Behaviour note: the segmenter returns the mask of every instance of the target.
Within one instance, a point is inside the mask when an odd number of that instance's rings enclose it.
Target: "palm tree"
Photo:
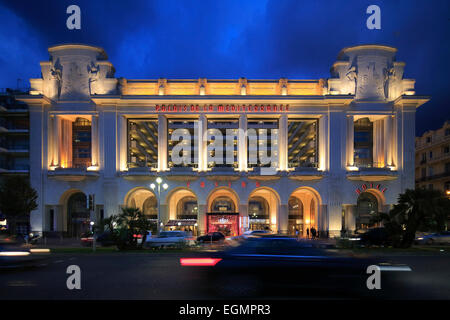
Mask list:
[[[392,230],[401,230],[402,235],[401,244],[402,247],[410,247],[415,239],[415,235],[417,231],[441,231],[445,230],[448,212],[450,212],[450,199],[446,198],[441,191],[421,188],[415,189],[407,189],[404,193],[399,195],[398,202],[389,213],[389,215],[385,215],[382,219],[386,227],[388,227]]]

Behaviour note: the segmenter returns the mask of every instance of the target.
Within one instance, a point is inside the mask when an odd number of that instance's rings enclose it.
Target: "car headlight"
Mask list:
[[[423,240],[424,238],[423,237],[419,237],[419,238],[416,239],[418,240]]]

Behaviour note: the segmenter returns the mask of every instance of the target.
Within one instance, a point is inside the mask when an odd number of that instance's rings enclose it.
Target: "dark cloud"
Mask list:
[[[39,75],[39,61],[48,59],[46,48],[51,45],[71,42],[92,44],[104,47],[117,70],[117,75],[129,78],[196,78],[200,77],[219,78],[237,78],[242,76],[250,78],[324,78],[329,76],[329,69],[341,48],[348,46],[367,43],[380,43],[394,46],[399,49],[397,59],[407,63],[405,76],[416,79],[417,94],[432,95],[432,101],[419,109],[417,115],[417,133],[439,127],[445,119],[450,119],[450,110],[448,106],[449,44],[450,3],[446,0],[422,1],[342,1],[229,0],[225,1],[143,1],[133,0],[125,1],[107,0],[103,1],[46,0],[42,1],[0,1],[0,16],[3,26],[0,31],[0,87],[15,86],[18,78],[27,79]],[[365,27],[366,9],[371,3],[381,6],[382,30],[369,30]],[[65,26],[67,17],[66,8],[72,4],[80,5],[82,12],[82,29],[78,31],[67,30]]]

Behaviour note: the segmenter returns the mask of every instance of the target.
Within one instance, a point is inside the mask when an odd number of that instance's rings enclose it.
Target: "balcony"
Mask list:
[[[238,180],[241,176],[241,172],[237,171],[237,168],[233,166],[217,165],[209,167],[207,172],[206,173],[207,179],[217,181],[233,181]]]
[[[422,177],[418,179],[416,179],[416,183],[428,181],[435,180],[439,179],[446,178],[450,177],[450,171],[448,172],[444,172],[440,174],[436,174],[436,175]]]
[[[139,179],[145,180],[147,176],[148,177],[150,176],[154,176],[158,174],[157,170],[158,166],[157,163],[152,163],[148,166],[142,165],[140,166],[135,163],[128,163],[128,169],[127,171],[123,171],[118,174],[126,179],[133,180],[141,180]]]
[[[248,178],[251,180],[269,181],[276,180],[280,179],[281,176],[285,176],[287,172],[283,172],[279,171],[277,167],[265,166],[255,166],[250,168],[249,169],[248,174]]]
[[[395,167],[385,166],[384,163],[379,163],[373,162],[371,163],[360,163],[350,167],[347,167],[347,179],[351,180],[372,181],[388,181],[397,179],[399,173],[393,168]]]
[[[203,175],[203,173],[200,173],[196,170],[198,170],[198,164],[193,164],[192,166],[184,165],[180,164],[182,165],[171,165],[169,171],[164,172],[163,174],[166,175],[168,180],[179,181],[193,181],[198,179],[199,175]]]
[[[29,174],[29,167],[28,165],[18,164],[13,164],[5,162],[1,163],[0,164],[0,174],[7,175],[25,175]]]
[[[98,167],[87,167],[79,166],[81,167],[66,168],[62,168],[58,167],[48,171],[48,176],[56,180],[67,181],[82,181],[88,179],[95,179],[99,177]]]
[[[323,178],[324,174],[324,172],[318,169],[318,163],[314,162],[314,163],[310,162],[312,163],[304,163],[299,166],[293,166],[293,162],[289,164],[289,171],[288,176],[290,179],[302,181],[310,181],[319,180]]]

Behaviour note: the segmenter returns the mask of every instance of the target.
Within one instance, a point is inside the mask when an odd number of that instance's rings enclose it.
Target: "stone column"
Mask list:
[[[98,160],[98,116],[96,115],[92,115],[91,126],[91,165],[93,166],[97,166],[99,165]]]
[[[342,228],[342,205],[338,203],[332,203],[334,204],[328,206],[328,225],[329,235],[330,237],[339,236]]]
[[[198,229],[199,235],[203,235],[206,234],[207,230],[207,215],[206,217],[207,205],[205,204],[199,204],[198,207]]]
[[[119,115],[118,118],[118,153],[118,160],[119,164],[118,166],[120,171],[124,171],[127,170],[128,166],[128,138],[127,121],[126,117],[123,115]]]
[[[395,163],[393,163],[392,154],[394,136],[392,130],[392,125],[393,119],[391,115],[388,115],[384,120],[384,155],[385,163],[387,166],[391,166]]]
[[[345,228],[347,231],[348,233],[349,231],[351,232],[355,230],[356,224],[356,207],[355,205],[345,204],[347,205],[342,205],[344,206],[345,214],[344,220],[345,222]]]
[[[207,138],[206,134],[207,126],[207,120],[205,115],[202,113],[199,117],[198,124],[198,128],[197,132],[198,136],[198,170],[201,171],[206,171],[207,169]]]
[[[277,219],[278,228],[278,232],[281,234],[287,234],[288,232],[288,205],[286,204],[281,204],[279,207],[279,213]]]
[[[168,157],[167,147],[168,139],[167,120],[166,116],[162,115],[158,115],[158,171],[166,171],[167,169]]]
[[[61,120],[60,116],[56,115],[54,117],[54,133],[55,133],[53,137],[54,139],[54,145],[55,147],[54,151],[55,161],[55,165],[61,166],[61,149],[60,138],[62,134],[61,121]]]
[[[160,216],[158,217],[158,221],[163,223],[165,226],[170,219],[169,215],[168,204],[162,204],[161,202],[160,207],[160,211],[159,209]]]
[[[320,237],[321,236],[326,236],[326,232],[328,229],[328,209],[327,205],[320,205],[319,210],[319,219],[318,224],[319,230],[321,233]]]
[[[287,144],[288,140],[288,119],[287,115],[281,115],[279,122],[278,139],[278,167],[280,171],[286,171],[288,167],[288,148]]]
[[[347,136],[346,140],[347,146],[347,166],[353,166],[354,164],[354,117],[352,116],[347,116]]]
[[[318,155],[319,163],[318,165],[320,170],[324,171],[328,170],[329,166],[328,143],[329,143],[328,138],[328,115],[324,115],[320,117],[319,122],[319,143],[318,150],[319,154]]]
[[[241,221],[240,230],[240,234],[241,234],[247,230],[248,230],[249,226],[248,213],[248,204],[240,204],[239,207],[239,216]]]
[[[238,153],[239,171],[247,171],[247,147],[248,143],[247,134],[247,115],[243,114],[244,115],[240,115],[239,120],[238,146]]]

